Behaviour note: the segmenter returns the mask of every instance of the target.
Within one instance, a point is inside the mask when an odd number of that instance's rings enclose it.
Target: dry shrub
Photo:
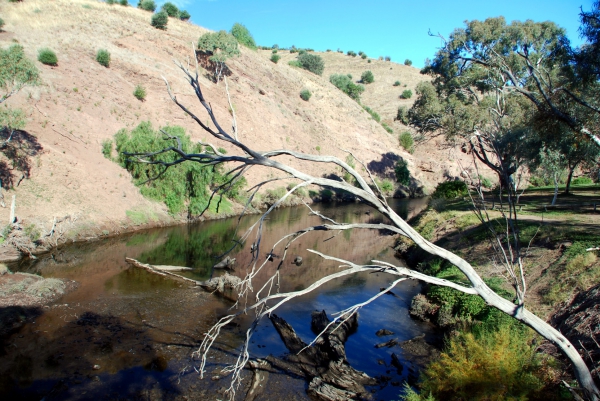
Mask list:
[[[481,331],[476,334],[472,332],[462,332],[448,341],[446,349],[438,360],[434,361],[425,369],[424,376],[423,389],[425,393],[431,392],[436,398],[447,400],[524,400],[541,391],[544,385],[541,377],[541,361],[535,352],[535,347],[531,346],[526,335],[507,326],[502,326],[496,331]]]
[[[65,290],[65,284],[61,280],[53,278],[49,278],[47,279],[39,280],[29,286],[26,291],[28,293],[35,296],[40,297],[56,295],[60,295],[64,294]]]

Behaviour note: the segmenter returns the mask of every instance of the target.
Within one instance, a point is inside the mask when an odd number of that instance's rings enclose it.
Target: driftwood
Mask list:
[[[233,270],[233,267],[235,263],[236,259],[229,256],[226,256],[222,261],[218,263],[213,266],[214,269],[228,269]]]
[[[141,268],[155,274],[173,278],[192,283],[196,285],[201,285],[201,282],[191,279],[172,273],[174,271],[178,271],[193,270],[187,267],[174,266],[156,265],[152,265],[140,262],[138,260],[131,258],[125,258],[126,262],[135,267]]]
[[[334,401],[371,399],[370,395],[364,386],[377,384],[376,379],[370,377],[364,373],[354,369],[347,363],[344,345],[349,335],[353,333],[358,325],[356,314],[345,322],[331,326],[320,336],[313,346],[309,347],[297,336],[293,328],[283,319],[273,314],[270,319],[290,353],[287,359],[299,366],[305,378],[309,381],[308,394],[319,399]],[[311,329],[317,334],[322,332],[330,322],[324,311],[320,312],[313,312],[311,325]]]
[[[216,292],[225,296],[228,298],[233,298],[231,293],[234,288],[240,283],[241,279],[235,276],[230,275],[226,273],[222,276],[216,277],[206,281],[199,281],[191,279],[172,273],[174,271],[187,271],[192,269],[187,267],[156,265],[152,265],[140,262],[132,258],[126,258],[126,262],[135,267],[141,268],[151,272],[151,273],[192,283],[210,292]]]

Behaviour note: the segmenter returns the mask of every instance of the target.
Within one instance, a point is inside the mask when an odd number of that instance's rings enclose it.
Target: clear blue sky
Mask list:
[[[447,37],[455,28],[464,26],[464,21],[491,17],[504,16],[509,22],[515,20],[553,21],[565,29],[570,40],[576,45],[582,44],[578,32],[580,7],[590,11],[593,0],[431,0],[427,1],[411,0],[372,0],[368,1],[344,0],[170,0],[182,9],[186,9],[191,15],[194,23],[212,30],[229,30],[235,22],[240,22],[250,30],[258,45],[270,46],[276,44],[282,47],[295,46],[323,51],[327,49],[349,51],[364,51],[369,57],[390,56],[394,62],[402,62],[407,58],[411,59],[416,67],[422,67],[426,57],[432,58],[440,44],[439,39],[427,36],[429,28],[434,33],[438,32]]]

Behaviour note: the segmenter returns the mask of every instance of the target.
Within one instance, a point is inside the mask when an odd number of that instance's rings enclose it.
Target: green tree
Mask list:
[[[374,77],[373,73],[370,70],[364,71],[361,76],[361,82],[365,84],[369,84],[374,82]]]
[[[157,29],[166,30],[169,16],[168,15],[164,10],[161,11],[152,15],[151,20],[151,25]]]
[[[412,64],[412,61],[411,60],[407,58],[406,60],[405,58],[404,65],[409,66],[413,65]]]
[[[155,0],[140,0],[138,3],[138,8],[142,9],[146,11],[154,12],[155,11],[157,7],[155,2],[153,1]]]
[[[171,2],[167,2],[162,5],[161,10],[167,13],[169,17],[179,18],[180,12],[177,6]]]
[[[198,45],[198,50],[204,52],[210,56],[209,60],[213,62],[214,68],[214,77],[216,81],[218,81],[226,67],[225,61],[231,57],[240,55],[237,39],[226,31],[222,30],[218,32],[209,32],[204,34],[199,38]]]
[[[558,189],[561,177],[565,173],[566,165],[565,161],[561,154],[556,150],[545,147],[540,150],[540,161],[538,169],[538,173],[545,179],[551,181],[554,185],[554,196],[551,205],[555,205],[558,194]]]
[[[307,53],[303,53],[298,56],[298,61],[303,69],[305,69],[317,75],[322,75],[324,68],[324,62],[322,58],[318,55],[311,54]]]
[[[251,49],[256,49],[257,47],[255,41],[253,37],[247,28],[243,25],[239,23],[235,23],[231,29],[230,33],[235,37],[240,44],[247,47]]]
[[[179,19],[183,21],[188,21],[191,17],[191,16],[188,11],[184,10],[182,10],[179,15]]]
[[[536,120],[542,126],[540,131],[548,132],[564,124],[578,134],[591,140],[600,147],[600,137],[596,135],[598,115],[600,111],[600,99],[598,95],[598,80],[586,81],[578,78],[578,64],[573,62],[573,53],[564,30],[552,22],[515,21],[508,25],[503,17],[467,21],[465,28],[455,29],[433,60],[423,71],[434,75],[434,86],[445,97],[454,95],[472,102],[478,94],[495,92],[507,95],[518,95],[530,102],[537,115]],[[586,31],[586,19],[582,16],[583,32],[593,36],[594,28]],[[595,12],[598,5],[595,1]]]
[[[22,89],[25,85],[37,85],[39,82],[39,74],[38,70],[32,62],[25,56],[23,46],[15,44],[6,49],[0,49],[0,88],[3,92],[0,92],[0,103],[2,103]]]

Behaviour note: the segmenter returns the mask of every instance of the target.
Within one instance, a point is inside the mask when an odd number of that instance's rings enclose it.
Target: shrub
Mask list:
[[[382,122],[381,124],[384,129],[390,134],[394,134],[392,133],[394,132],[392,128],[388,126],[385,122]]]
[[[350,56],[356,57],[356,53],[354,51],[350,50],[348,52],[347,50],[347,55]]]
[[[308,101],[312,95],[310,91],[307,89],[305,89],[300,92],[300,96],[304,101]]]
[[[364,90],[364,86],[355,84],[347,75],[339,74],[334,74],[330,76],[330,82],[339,89],[341,90],[353,99],[359,102],[360,95]]]
[[[124,129],[119,131],[115,136],[116,149],[118,153],[118,163],[130,172],[134,181],[144,196],[163,202],[173,214],[185,211],[192,216],[200,214],[208,205],[211,193],[210,189],[224,184],[227,180],[221,166],[213,168],[204,168],[196,163],[185,163],[173,166],[166,170],[162,166],[127,162],[128,158],[122,152],[152,152],[160,150],[168,145],[163,134],[153,129],[150,122],[143,122],[131,131]],[[199,144],[193,143],[183,128],[175,126],[169,126],[161,128],[169,135],[179,137],[182,150],[187,153],[201,153],[212,152],[211,148],[206,148]],[[150,157],[152,161],[172,162],[179,156],[171,151]],[[208,210],[216,211],[217,203],[221,201],[221,207],[228,207],[229,203],[219,195],[215,195]],[[245,184],[245,180],[240,180],[234,184],[234,188],[229,189],[224,195],[231,198]],[[177,146],[175,140],[169,139],[173,146]],[[149,181],[150,178],[154,178],[162,173],[161,177]]]
[[[138,100],[143,101],[145,100],[146,96],[146,92],[145,88],[141,85],[137,85],[134,90],[133,94]]]
[[[367,62],[370,63],[371,63],[371,59],[368,59]]]
[[[405,160],[401,159],[400,159],[396,162],[395,167],[395,174],[397,182],[398,182],[404,185],[409,185],[410,181],[410,172],[408,169],[408,164]]]
[[[1,32],[5,24],[4,20],[1,18],[0,19],[0,30]]]
[[[164,10],[159,12],[152,15],[151,20],[151,25],[157,29],[166,30],[168,22],[168,15]]]
[[[278,63],[278,61],[279,61],[281,57],[277,54],[272,54],[271,58],[269,59],[274,63]]]
[[[43,48],[38,51],[38,61],[46,65],[56,66],[58,61],[56,54],[50,49],[46,48]]]
[[[400,86],[401,84],[401,82],[397,80],[397,81],[394,82],[393,86]]]
[[[110,5],[114,5],[116,2],[116,0],[106,0],[106,3]],[[16,0],[9,0],[12,2],[16,2]]]
[[[361,56],[362,59],[366,59],[367,57],[367,55],[363,53]]]
[[[369,70],[366,71],[361,74],[361,79],[362,83],[367,84],[374,82],[374,77],[373,73]]]
[[[210,53],[211,55],[210,60],[216,62],[225,62],[227,58],[240,55],[237,39],[232,35],[222,30],[218,32],[209,32],[204,34],[199,38],[198,45],[198,50]]]
[[[405,59],[404,64],[404,65],[409,66],[413,65],[412,64],[412,61],[409,59]]]
[[[301,67],[317,75],[322,75],[324,68],[324,62],[322,58],[318,55],[305,53],[298,56],[298,62],[300,63]]]
[[[431,197],[435,198],[452,199],[468,195],[468,189],[466,183],[462,181],[446,181],[448,182],[439,183]]]
[[[406,125],[408,125],[409,121],[408,115],[408,111],[406,107],[404,106],[400,106],[398,109],[397,113],[396,120],[401,122]]]
[[[292,60],[288,62],[288,66],[289,65],[293,67],[301,68],[302,67],[298,60]]]
[[[179,15],[179,19],[183,21],[186,21],[190,19],[191,17],[191,16],[188,11],[184,10],[182,10]]]
[[[399,135],[399,140],[400,146],[401,146],[407,151],[412,154],[414,150],[414,140],[410,132],[406,131]]]
[[[274,54],[278,53],[278,49],[272,49],[272,54]]]
[[[387,62],[391,61],[391,57],[389,56],[385,56],[385,61],[389,61]]]
[[[119,3],[119,4],[123,6],[127,6],[129,5],[128,0],[120,0]]]
[[[155,4],[154,0],[140,0],[138,4],[138,8],[139,8],[146,11],[154,12],[156,9],[156,2]]]
[[[166,2],[168,3],[163,4],[161,8],[161,10],[167,13],[169,17],[179,17],[180,12],[177,6],[170,2]]]
[[[105,49],[99,49],[97,52],[96,57],[96,61],[103,66],[107,68],[109,67],[111,59],[110,53]]]
[[[463,332],[449,339],[444,352],[424,370],[422,387],[425,393],[430,392],[440,399],[515,400],[525,400],[531,398],[543,388],[544,366],[540,357],[536,352],[536,345],[530,345],[530,334],[505,324],[498,328],[490,328],[485,325],[478,330]]]
[[[380,117],[377,112],[376,112],[367,106],[363,106],[364,110],[368,112],[375,121],[380,122]]]
[[[105,158],[110,159],[108,160],[112,159],[112,154],[113,144],[112,140],[108,139],[102,142],[102,154],[103,154]]]
[[[572,185],[589,185],[593,184],[593,180],[591,178],[584,176],[580,177],[578,177],[572,180]]]
[[[400,97],[403,99],[410,99],[412,96],[412,91],[407,89],[403,91]]]
[[[230,33],[235,37],[240,44],[247,47],[251,49],[256,49],[257,47],[255,41],[253,37],[247,28],[243,25],[239,23],[235,23],[231,29]]]
[[[394,189],[393,183],[389,180],[388,179],[384,179],[380,184],[380,189],[385,193],[389,193],[393,191]]]

